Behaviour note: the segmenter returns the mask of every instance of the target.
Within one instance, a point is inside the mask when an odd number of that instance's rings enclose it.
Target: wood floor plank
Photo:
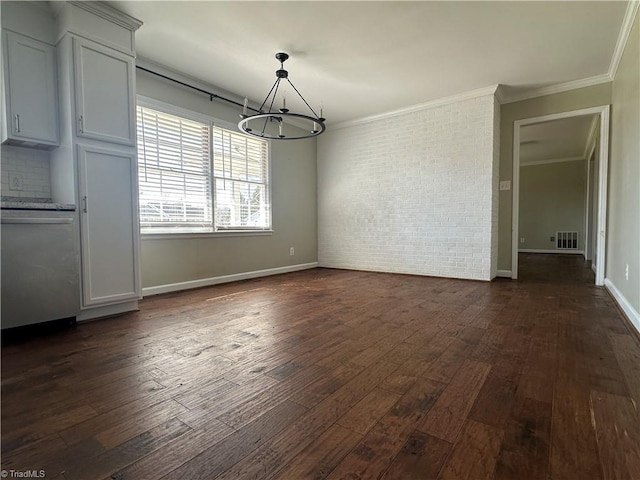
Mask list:
[[[382,478],[384,480],[435,480],[451,450],[452,445],[450,443],[417,431],[411,434],[411,435]]]
[[[491,365],[470,361],[465,361],[451,381],[444,390],[417,429],[451,443],[455,441],[479,392],[482,387],[491,368]]]
[[[120,480],[149,479],[158,479],[168,474],[191,459],[199,455],[205,450],[219,443],[235,431],[221,422],[215,420],[190,431],[143,457],[119,471],[113,473],[103,480],[111,480],[116,477]]]
[[[436,402],[446,386],[446,384],[428,379],[418,378],[413,385],[401,398],[400,403],[401,403],[415,410],[425,413],[429,411]]]
[[[174,400],[169,400],[156,406],[135,420],[129,422],[124,425],[120,424],[98,433],[93,437],[107,450],[113,448],[138,435],[185,412],[186,408]]]
[[[299,390],[291,395],[291,400],[310,408],[314,406],[332,394],[357,375],[364,370],[363,366],[347,363],[336,368],[330,372],[328,372],[319,379],[308,385],[303,389]]]
[[[101,479],[110,474],[114,468],[121,468],[150,453],[192,429],[175,418],[167,422],[153,428],[146,432],[131,439],[124,443],[93,458],[82,458],[68,470],[64,471],[65,478],[72,480],[82,480]]]
[[[623,478],[633,478],[640,475],[640,415],[637,404],[629,398],[602,392],[592,391],[591,396],[593,419],[595,426],[598,449],[603,467],[604,478],[608,480]]]
[[[587,387],[559,381],[556,385],[554,393],[551,432],[551,441],[549,471],[551,477],[558,480],[580,478],[599,479],[603,476],[599,458],[597,443],[591,415],[590,394]]]
[[[640,350],[636,341],[631,335],[623,335],[613,334],[609,337],[613,346],[615,356],[621,369],[628,387],[629,393],[635,399],[636,404],[640,404],[640,377],[638,374],[638,366],[640,363]]]
[[[350,430],[335,424],[326,430],[324,434],[306,448],[278,474],[273,478],[283,480],[289,480],[293,479],[300,480],[322,480],[327,477],[336,466],[363,437]]]
[[[13,430],[3,429],[2,436],[2,445],[3,453],[10,451],[27,444],[38,440],[52,434],[57,433],[66,428],[82,422],[84,420],[97,416],[96,412],[91,406],[85,405],[70,410],[66,412],[50,416],[30,425]]]
[[[519,479],[542,480],[547,479],[551,422],[551,404],[524,397],[516,397],[507,422],[494,476],[495,480]]]
[[[399,399],[400,395],[381,389],[374,389],[337,421],[338,424],[358,434],[363,435],[367,433],[387,412]]]
[[[361,478],[380,478],[386,470],[405,443],[423,414],[398,403],[392,410],[387,413],[353,450],[349,455],[342,460],[327,478],[331,480]]]
[[[219,476],[266,442],[306,412],[306,408],[289,401],[285,401],[271,409],[255,420],[232,434],[183,463],[162,478],[168,480],[179,478],[194,480],[209,480]]]
[[[503,431],[469,419],[461,434],[460,441],[456,443],[450,456],[443,467],[438,478],[442,480],[480,480],[492,478],[500,446]]]
[[[250,396],[237,406],[223,413],[221,412],[216,418],[235,429],[242,427],[259,416],[274,403],[278,403],[287,399],[294,393],[305,388],[308,384],[321,377],[326,370],[322,367],[317,365],[313,365],[297,371],[286,379],[269,388],[265,389],[253,396]]]

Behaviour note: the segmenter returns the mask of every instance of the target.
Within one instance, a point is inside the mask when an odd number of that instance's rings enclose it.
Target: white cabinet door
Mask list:
[[[133,58],[122,53],[84,39],[74,38],[75,97],[76,101],[76,134],[80,137],[90,138],[108,142],[135,146],[135,98],[134,81],[135,67]]]
[[[6,127],[3,140],[14,140],[18,143],[32,143],[51,146],[59,145],[58,132],[58,117],[55,48],[50,45],[7,30],[4,35],[5,103]]]
[[[123,153],[115,150],[101,149],[84,146],[78,146],[80,207],[82,280],[83,288],[83,307],[125,301],[139,298],[140,292],[138,258],[139,239],[136,164],[135,153]]]

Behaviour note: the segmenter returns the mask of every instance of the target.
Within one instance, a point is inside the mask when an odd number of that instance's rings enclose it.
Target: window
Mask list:
[[[180,233],[249,230],[269,230],[271,226],[269,187],[268,142],[221,127],[205,117],[178,115],[139,104],[137,111],[137,125],[140,219],[142,233]]]

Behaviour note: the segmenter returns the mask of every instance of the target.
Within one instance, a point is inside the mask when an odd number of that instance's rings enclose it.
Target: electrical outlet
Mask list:
[[[628,280],[629,278],[629,266],[627,263],[625,266],[625,280]]]
[[[520,239],[520,243],[522,244],[525,243],[525,237],[521,237]]]
[[[290,247],[290,248],[289,252],[290,256],[294,256],[295,255],[295,251],[294,247]]]
[[[23,189],[23,179],[21,175],[15,174],[9,174],[9,189],[11,190],[18,191],[22,191]]]
[[[550,240],[548,241],[553,242],[555,241],[555,236],[550,236]]]

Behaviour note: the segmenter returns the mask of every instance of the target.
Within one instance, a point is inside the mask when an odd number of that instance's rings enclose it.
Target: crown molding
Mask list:
[[[552,94],[558,93],[605,83],[611,82],[612,80],[608,73],[600,75],[549,86],[528,90],[524,92],[507,95],[503,94],[503,104],[506,104]]]
[[[637,13],[640,5],[640,1],[636,0],[630,0],[627,6],[623,22],[612,58],[608,73],[608,74],[612,81],[615,77],[625,48]]]
[[[383,113],[338,123],[330,126],[333,129],[339,129],[369,123],[384,119],[391,118],[444,105],[489,95],[495,95],[499,85],[492,86],[437,99],[427,102]]]
[[[125,28],[135,31],[142,26],[143,22],[112,7],[104,2],[90,1],[79,1],[68,1],[69,4],[87,11]]]
[[[505,103],[505,99],[506,99],[504,90],[504,86],[502,84],[498,84],[496,88],[495,95],[495,97],[500,104],[501,104]]]
[[[580,156],[576,156],[574,157],[570,157],[554,159],[540,160],[528,162],[521,162],[520,165],[521,168],[531,166],[551,164],[578,161],[584,161],[584,157]]]

